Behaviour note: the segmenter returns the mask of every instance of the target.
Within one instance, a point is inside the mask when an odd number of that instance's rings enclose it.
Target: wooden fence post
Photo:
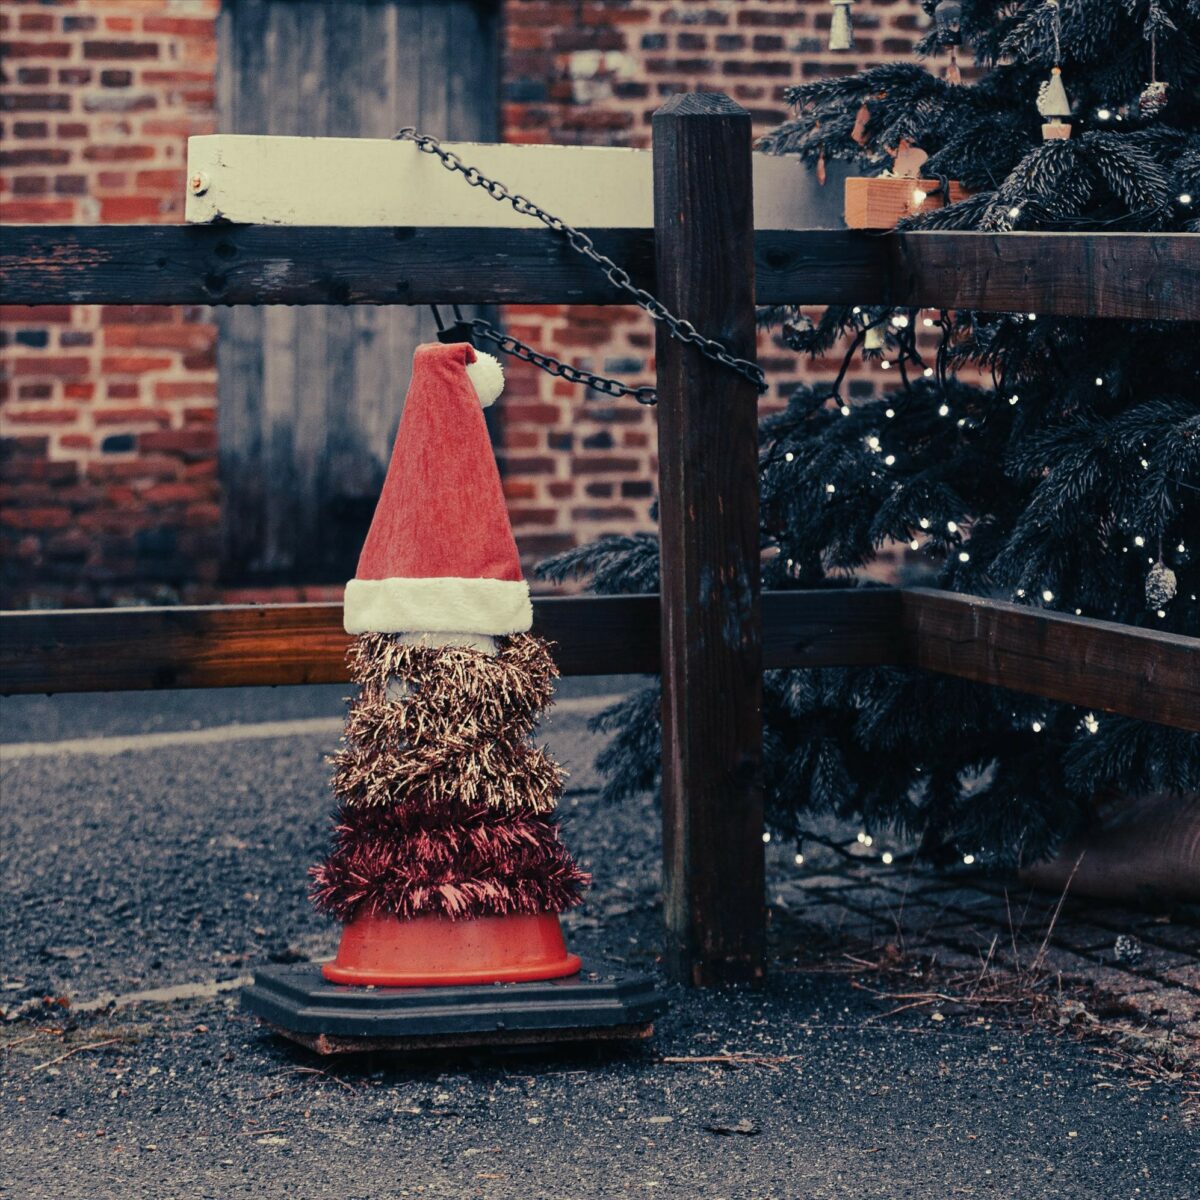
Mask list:
[[[764,971],[764,858],[763,845],[760,598],[756,389],[752,383],[673,337],[659,324],[657,338],[662,613],[664,906],[668,971],[675,979],[698,986],[761,979]],[[658,294],[667,308],[744,359],[755,354],[755,295],[750,116],[723,94],[686,94],[673,97],[653,116],[655,242]]]

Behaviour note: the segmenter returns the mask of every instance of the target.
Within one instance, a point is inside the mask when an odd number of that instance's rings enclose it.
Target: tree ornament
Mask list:
[[[1052,68],[1051,78],[1040,85],[1036,102],[1039,113],[1048,120],[1042,126],[1043,140],[1060,140],[1070,138],[1072,128],[1062,119],[1070,116],[1071,109],[1061,78],[1061,68],[1056,66]]]
[[[1156,117],[1166,106],[1168,99],[1168,86],[1166,82],[1157,80],[1157,30],[1151,33],[1151,63],[1150,67],[1151,81],[1139,95],[1139,110],[1143,117]]]
[[[829,51],[846,51],[854,49],[852,19],[850,9],[854,0],[829,0],[833,8],[828,44]]]
[[[864,334],[863,349],[869,352],[882,351],[886,346],[886,336],[881,325],[875,324],[867,327]]]
[[[962,5],[956,0],[941,0],[936,6],[933,14],[940,44],[952,47],[962,44],[961,29]]]
[[[1058,0],[1046,0],[1047,6],[1051,9],[1055,64],[1052,68],[1051,78],[1040,85],[1036,102],[1038,111],[1046,120],[1042,127],[1043,140],[1062,140],[1071,137],[1071,128],[1063,119],[1071,115],[1071,108],[1061,77],[1061,20]]]
[[[1177,578],[1175,572],[1160,560],[1149,569],[1145,584],[1145,592],[1147,607],[1153,610],[1161,609],[1174,598],[1177,592]]]

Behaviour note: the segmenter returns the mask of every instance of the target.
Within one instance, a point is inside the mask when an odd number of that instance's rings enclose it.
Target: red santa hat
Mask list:
[[[527,631],[533,622],[528,583],[524,580],[482,408],[493,402],[504,386],[499,361],[465,343],[419,345],[414,354],[413,373],[383,489],[353,579],[346,584],[343,620],[347,633],[422,633],[497,636]]]

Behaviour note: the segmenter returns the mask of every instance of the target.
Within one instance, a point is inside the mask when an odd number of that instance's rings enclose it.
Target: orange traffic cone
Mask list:
[[[324,979],[337,984],[409,987],[525,982],[563,978],[579,973],[581,958],[566,951],[558,915],[550,913],[488,916],[457,920],[433,914],[403,920],[391,915],[359,915],[344,925],[337,957],[322,968]]]

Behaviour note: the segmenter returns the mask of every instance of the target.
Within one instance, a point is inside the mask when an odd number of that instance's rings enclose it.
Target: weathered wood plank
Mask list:
[[[15,612],[0,614],[0,693],[8,694],[307,684],[346,681],[345,655],[351,639],[343,630],[341,604],[181,607]],[[555,658],[564,674],[640,673],[657,671],[659,652],[657,596],[536,598],[534,632],[556,643]]]
[[[1195,320],[1200,313],[1200,237],[1190,234],[1019,233],[1015,234],[914,233],[889,236],[890,302],[904,306],[952,307],[1074,316],[1158,320]]]
[[[342,610],[339,604],[181,607],[16,612],[0,613],[0,694],[138,690],[181,687],[272,686],[346,680],[344,654],[349,641],[342,628]],[[763,597],[765,658],[767,668],[876,664],[901,661],[898,593],[890,589],[771,592]],[[534,598],[535,632],[555,643],[555,658],[563,675],[658,672],[660,661],[659,602],[656,595],[622,597]]]
[[[560,236],[547,229],[209,226],[10,226],[0,229],[0,287],[8,304],[234,304],[621,303],[625,299],[595,268],[575,255]],[[869,234],[856,231],[768,230],[754,237],[757,303],[852,303],[982,309],[1138,319],[1193,319],[1200,308],[1200,237],[1182,234],[979,234],[973,233]],[[653,235],[649,230],[591,229],[598,248],[630,271],[636,285],[656,290]]]
[[[911,665],[1095,709],[1200,732],[1200,640],[1092,619],[1052,613],[996,601],[923,589],[906,589],[901,592],[901,619],[907,643],[907,658]]]
[[[757,397],[754,385],[658,327],[657,341],[662,651],[662,802],[664,875],[665,965],[676,981],[698,986],[763,978],[765,941],[762,755],[762,652],[759,576]],[[655,232],[659,295],[666,307],[741,357],[753,359],[755,348],[753,208],[751,190],[749,113],[723,95],[674,96],[653,116]]]

